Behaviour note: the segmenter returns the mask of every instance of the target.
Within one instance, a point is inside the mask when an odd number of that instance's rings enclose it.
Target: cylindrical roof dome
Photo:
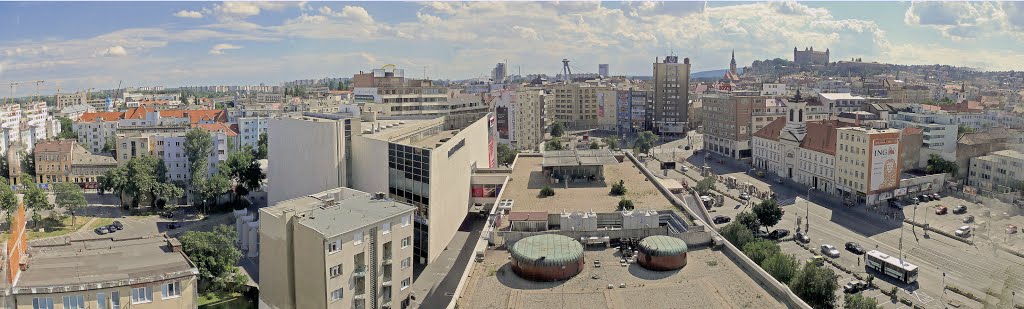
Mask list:
[[[678,238],[661,235],[645,237],[639,244],[639,250],[644,253],[651,256],[674,256],[687,253],[688,248],[685,242]]]
[[[575,240],[569,237],[555,234],[544,234],[528,237],[517,241],[512,247],[510,251],[513,258],[522,265],[549,266],[560,266],[577,262],[583,255],[583,248],[581,244]]]

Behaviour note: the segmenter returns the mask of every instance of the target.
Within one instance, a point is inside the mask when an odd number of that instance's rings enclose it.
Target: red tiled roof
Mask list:
[[[145,105],[140,105],[139,107],[133,108],[128,109],[125,113],[124,119],[144,119],[146,114],[149,112],[155,111],[156,110]]]
[[[908,127],[903,129],[903,134],[906,135],[912,135],[923,134],[923,130],[922,128],[912,127]]]
[[[856,125],[836,120],[822,120],[824,121],[807,122],[807,132],[801,144],[801,147],[807,149],[831,155],[835,155],[836,149],[836,129],[842,127],[851,127]]]
[[[234,130],[228,126],[223,123],[213,123],[211,124],[195,124],[194,127],[203,129],[211,132],[212,133],[218,133],[216,132],[224,133],[228,136],[236,136],[239,134]]]
[[[222,110],[165,110],[160,112],[160,117],[183,118],[187,117],[190,118],[190,122],[194,125],[202,121],[227,122],[227,114]]]
[[[782,130],[786,123],[786,117],[778,117],[760,130],[754,133],[753,136],[769,139],[774,141],[778,141]]]
[[[547,221],[548,213],[544,212],[510,212],[507,217],[507,221]]]
[[[116,120],[123,119],[125,114],[124,112],[87,112],[82,115],[79,120],[81,122],[92,122],[97,120],[104,121],[111,121]]]

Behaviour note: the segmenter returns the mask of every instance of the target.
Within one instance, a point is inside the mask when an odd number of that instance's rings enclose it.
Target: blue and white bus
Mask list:
[[[866,258],[865,267],[879,272],[908,284],[916,282],[918,277],[918,266],[908,263],[904,260],[881,252],[876,250],[872,250],[866,253]]]

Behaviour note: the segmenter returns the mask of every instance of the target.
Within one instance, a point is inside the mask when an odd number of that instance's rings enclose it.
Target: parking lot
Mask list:
[[[175,215],[171,218],[165,218],[158,215],[134,216],[126,216],[122,215],[124,211],[117,205],[90,205],[82,210],[90,216],[94,216],[98,220],[106,218],[106,221],[115,220],[122,223],[124,229],[102,235],[98,234],[94,229],[83,230],[74,232],[67,235],[33,240],[29,243],[36,245],[58,244],[67,241],[100,238],[113,238],[136,237],[166,233],[171,236],[175,236],[190,230],[210,230],[214,225],[230,222],[230,214],[220,214],[212,216],[208,219],[202,221],[200,215],[191,207],[179,207],[171,210]],[[173,229],[169,228],[172,222],[176,222],[180,226]]]

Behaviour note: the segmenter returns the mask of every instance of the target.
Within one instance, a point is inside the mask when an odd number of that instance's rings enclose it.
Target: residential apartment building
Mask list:
[[[454,91],[450,91],[448,113],[445,117],[445,127],[449,129],[455,129],[465,127],[479,119],[491,111],[492,105],[483,98],[485,97],[480,94],[465,94]]]
[[[404,70],[391,67],[375,69],[368,73],[361,72],[353,76],[353,87],[354,103],[360,107],[361,112],[375,112],[383,116],[391,116],[430,115],[435,116],[446,115],[449,109],[447,88],[433,85],[432,81],[404,77]]]
[[[854,95],[848,93],[819,93],[818,97],[821,103],[831,115],[838,115],[844,112],[852,112],[864,110],[866,104],[868,103],[866,98]]]
[[[977,189],[981,194],[998,194],[1023,190],[1021,181],[1024,180],[1024,152],[1013,150],[1002,150],[993,152],[988,155],[971,158],[968,180],[967,184]]]
[[[653,105],[653,93],[649,90],[641,89],[637,87],[631,87],[626,90],[616,90],[616,111],[617,131],[619,135],[641,132],[650,127],[649,120],[649,115],[646,113],[647,107]]]
[[[92,106],[84,104],[75,105],[67,106],[60,110],[60,115],[67,118],[72,121],[78,121],[84,113],[95,113],[96,109]]]
[[[763,83],[761,93],[762,96],[771,97],[778,97],[787,95],[787,88],[786,84],[782,83]]]
[[[922,129],[924,132],[924,142],[923,147],[934,150],[948,160],[952,160],[956,150],[959,126],[954,119],[935,113],[923,111],[913,112],[902,111],[894,114],[889,114],[888,123],[890,128],[901,129],[913,127]]]
[[[874,205],[892,197],[892,191],[899,187],[901,176],[900,143],[901,131],[897,129],[878,129],[862,127],[846,127],[837,129],[836,164],[835,170],[836,176],[836,185],[839,195],[849,200],[869,205]]]
[[[597,128],[600,124],[601,120],[614,113],[613,109],[615,100],[611,98],[605,99],[607,91],[612,89],[610,84],[597,80],[584,82],[570,82],[549,84],[545,86],[548,94],[545,100],[552,113],[551,118],[553,122],[560,123],[569,129],[590,129]]]
[[[990,153],[1002,150],[1015,150],[1024,151],[1024,130],[1019,130],[1000,128],[996,128],[986,132],[980,133],[976,132],[963,134],[957,142],[956,161],[959,170],[955,177],[958,179],[964,179],[968,177],[970,171],[973,167],[970,161],[974,158],[986,155]]]
[[[198,304],[198,268],[181,250],[181,244],[175,239],[165,237],[121,239],[95,239],[45,246],[37,246],[27,249],[23,244],[25,240],[16,235],[24,233],[24,209],[21,205],[13,221],[18,229],[5,250],[3,278],[0,288],[0,301],[8,308],[30,309],[45,308],[167,308],[196,308]]]
[[[59,93],[59,92],[54,95],[54,107],[58,110],[62,110],[66,107],[76,105],[86,105],[88,102],[87,92],[65,93]]]
[[[141,106],[122,112],[108,112],[84,113],[80,119],[72,125],[78,136],[78,142],[86,146],[92,153],[101,153],[108,139],[115,139],[119,129],[143,129],[151,127],[157,130],[167,127],[185,126],[186,127],[203,124],[226,123],[229,115],[223,110],[161,110],[148,106]]]
[[[260,308],[408,308],[411,302],[410,291],[413,275],[413,213],[416,208],[388,198],[386,193],[370,194],[346,188],[336,188],[330,190],[279,202],[272,206],[260,209],[260,273],[263,278],[274,278],[261,281]]]
[[[11,144],[16,142],[23,146],[25,151],[30,152],[36,143],[43,140],[57,136],[60,132],[60,123],[49,114],[49,109],[45,102],[40,101],[21,105],[15,104],[11,104],[0,107],[0,143],[0,151],[5,153]]]
[[[116,161],[119,166],[125,165],[132,159],[144,156],[156,156],[164,160],[168,179],[172,180],[191,181],[188,158],[185,150],[186,134],[191,129],[187,126],[174,126],[134,128],[123,128],[119,130],[116,139]],[[225,161],[229,153],[235,149],[229,149],[229,139],[237,138],[237,134],[232,131],[219,130],[201,126],[199,128],[204,129],[210,132],[213,144],[211,153],[208,159],[208,174],[213,175],[218,172],[220,162]]]
[[[74,183],[90,189],[95,188],[98,184],[98,179],[108,170],[117,167],[117,162],[113,157],[93,154],[72,140],[49,140],[38,143],[34,152],[36,183],[46,184],[57,183]]]
[[[546,96],[544,90],[535,88],[520,88],[513,90],[505,90],[489,93],[487,99],[494,107],[495,123],[499,142],[508,145],[513,149],[524,150],[535,150],[543,142],[544,134],[543,110]]]
[[[376,118],[373,114],[363,113],[361,119],[351,114],[306,114],[270,120],[269,126],[269,159],[272,163],[267,177],[270,183],[269,204],[338,187],[348,187],[367,192],[387,192],[391,198],[415,206],[415,232],[414,255],[418,264],[426,264],[434,261],[452,238],[466,215],[470,205],[470,176],[475,169],[496,166],[496,138],[493,133],[495,124],[494,116],[486,115],[467,127],[455,130],[447,130],[443,117],[430,119]]]
[[[256,116],[254,117],[240,117],[236,118],[235,122],[237,126],[238,141],[241,147],[244,146],[249,146],[256,150],[258,146],[260,135],[268,133],[269,123],[269,117],[264,117]]]
[[[652,129],[658,134],[665,134],[680,135],[686,132],[689,126],[685,123],[688,119],[689,86],[690,66],[689,58],[684,58],[682,63],[678,63],[678,56],[666,56],[664,60],[660,63],[656,61],[653,65],[653,105],[647,109],[651,116]]]

